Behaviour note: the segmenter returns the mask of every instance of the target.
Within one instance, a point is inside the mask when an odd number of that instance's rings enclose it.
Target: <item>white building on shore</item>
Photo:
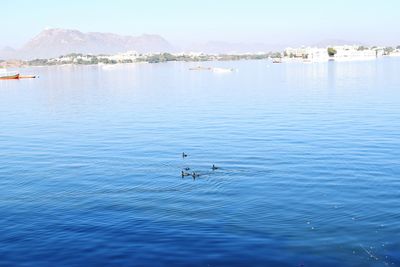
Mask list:
[[[378,54],[376,49],[363,48],[357,45],[346,45],[342,46],[334,46],[333,49],[337,51],[334,57],[335,61],[345,61],[364,60],[372,60],[377,58]]]
[[[303,47],[301,48],[289,48],[285,49],[284,54],[285,58],[296,61],[315,62],[324,62],[329,60],[329,56],[328,53],[327,48],[309,47]]]
[[[332,46],[324,48],[312,47],[290,48],[285,49],[284,54],[285,61],[317,62],[326,62],[330,60],[341,61],[352,61],[367,60],[371,60],[375,59],[384,55],[384,48],[375,47],[371,48],[355,45],[344,45],[340,46]],[[333,49],[335,55],[329,55],[328,50],[329,48]],[[396,56],[396,50],[391,54]],[[400,57],[400,50],[398,54]]]
[[[117,62],[131,61],[133,62],[139,57],[139,53],[138,53],[135,51],[128,51],[128,52],[116,54],[117,55],[106,56],[104,57],[110,60],[113,60]]]

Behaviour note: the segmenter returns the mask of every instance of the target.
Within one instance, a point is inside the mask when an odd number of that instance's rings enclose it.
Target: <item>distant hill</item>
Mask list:
[[[65,29],[46,29],[40,33],[20,48],[15,50],[9,47],[0,49],[0,59],[26,59],[49,58],[65,55],[70,53],[99,54],[115,54],[130,51],[135,51],[139,53],[176,52],[201,52],[211,54],[225,54],[252,53],[278,51],[284,49],[287,45],[256,43],[234,43],[219,41],[215,41],[199,44],[195,44],[179,49],[179,50],[162,37],[158,35],[152,35],[146,34],[139,36],[128,36],[109,33],[92,32],[86,33],[77,30]],[[312,46],[325,47],[331,45],[355,44],[358,42],[353,42],[342,40],[329,39],[312,45]]]
[[[8,59],[14,57],[16,50],[12,49],[14,48],[9,47],[5,47],[1,49],[0,50],[0,60],[3,59]]]
[[[280,50],[285,47],[281,45],[275,45],[260,43],[233,43],[217,41],[211,41],[206,43],[200,44],[193,44],[183,49],[187,52],[201,52],[215,54],[243,53],[247,53],[268,52],[273,51]]]
[[[162,37],[158,35],[125,36],[109,33],[99,33],[95,32],[87,33],[83,33],[77,30],[61,29],[46,29],[40,33],[21,48],[17,50],[0,50],[0,58],[12,58],[23,59],[46,58],[55,57],[70,53],[105,54],[112,54],[129,51],[136,51],[140,53],[161,52],[171,52],[175,50],[172,45]]]
[[[357,44],[358,45],[366,45],[359,42],[346,40],[334,39],[326,39],[312,45],[312,46],[319,47],[335,46],[348,45],[353,45]]]

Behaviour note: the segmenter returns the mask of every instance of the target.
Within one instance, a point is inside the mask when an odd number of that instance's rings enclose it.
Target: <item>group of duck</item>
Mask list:
[[[188,167],[185,167],[181,172],[181,174],[182,178],[187,177],[193,177],[194,180],[202,175],[194,171],[192,172],[189,171],[192,170]],[[211,168],[212,171],[215,171],[219,169],[214,163]],[[184,151],[182,154],[182,158],[184,159],[188,157],[188,156]]]

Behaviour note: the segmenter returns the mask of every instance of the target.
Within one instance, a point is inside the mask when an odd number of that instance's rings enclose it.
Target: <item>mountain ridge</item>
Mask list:
[[[52,28],[43,30],[18,49],[7,47],[0,49],[0,60],[4,60],[15,59],[19,60],[46,59],[68,54],[73,53],[94,54],[92,55],[106,54],[110,55],[130,51],[135,51],[139,53],[190,52],[200,52],[208,54],[234,54],[279,51],[289,46],[288,45],[278,44],[256,43],[236,43],[216,40],[203,43],[197,43],[189,45],[185,47],[174,46],[161,36],[154,34],[143,34],[138,36],[122,35],[113,33],[97,32],[89,32],[85,33],[75,29]],[[325,47],[328,45],[338,45],[356,43],[343,40],[333,39],[328,39],[312,45],[312,46]]]
[[[55,28],[51,29],[46,29],[42,31],[25,44],[19,49],[13,51],[4,49],[0,50],[0,57],[8,58],[21,59],[49,58],[56,57],[70,53],[106,54],[112,54],[129,51],[135,51],[139,53],[164,52],[173,52],[175,49],[169,42],[159,35],[151,34],[144,34],[137,36],[122,35],[111,33],[92,32],[84,33],[78,30]]]

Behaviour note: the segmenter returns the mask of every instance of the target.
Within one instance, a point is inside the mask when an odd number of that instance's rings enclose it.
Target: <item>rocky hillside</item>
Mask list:
[[[14,58],[23,59],[46,58],[55,57],[71,53],[109,54],[113,54],[121,52],[132,51],[136,51],[140,53],[161,52],[171,52],[175,49],[165,39],[158,35],[125,36],[109,33],[84,33],[77,30],[59,29],[48,29],[43,31],[27,43],[20,49],[14,51],[7,49],[0,50],[0,58]]]

